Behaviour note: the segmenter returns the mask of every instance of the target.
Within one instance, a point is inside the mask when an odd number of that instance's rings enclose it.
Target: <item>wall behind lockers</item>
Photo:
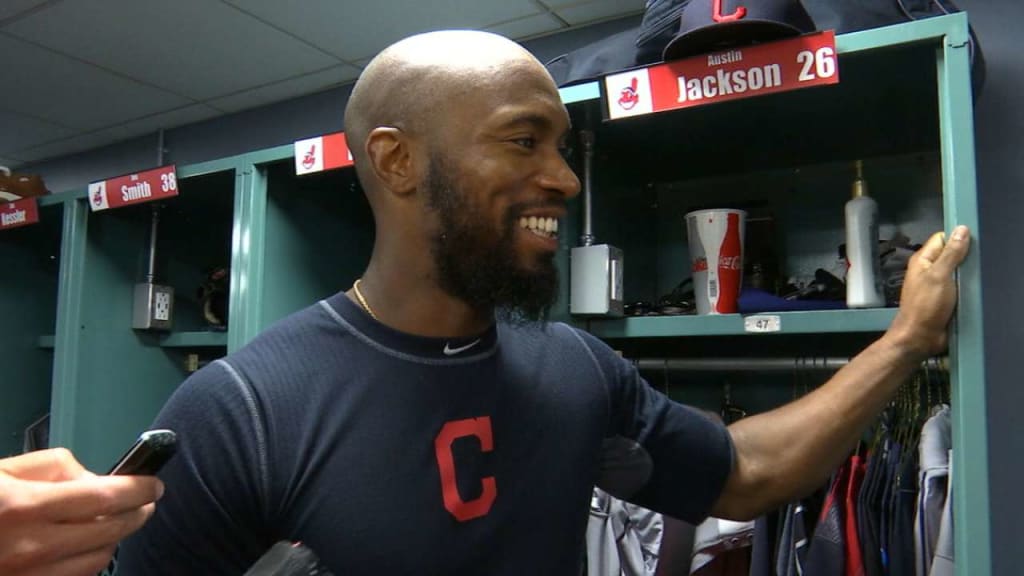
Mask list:
[[[1014,485],[1024,476],[1024,431],[1017,410],[1024,410],[1024,384],[1019,376],[1024,368],[1016,363],[1024,337],[1024,273],[1017,260],[1022,236],[1017,232],[1024,217],[1024,108],[1019,106],[1019,95],[1024,93],[1024,58],[1019,57],[1022,44],[1018,27],[1024,20],[1024,3],[1020,0],[958,0],[959,5],[967,10],[980,39],[987,61],[988,81],[976,105],[976,122],[983,256],[987,378],[989,382],[989,416],[994,574],[1015,574],[1024,563],[1024,547],[1019,545],[1020,534],[1024,533],[1024,499]],[[257,109],[166,131],[167,161],[183,165],[284,144],[308,136],[342,129],[342,111],[351,87],[347,86]],[[87,182],[152,166],[156,159],[156,137],[150,136],[78,155],[29,166],[24,169],[43,173],[52,191],[82,187]],[[526,44],[542,61],[637,23],[637,18],[629,18],[530,41]]]
[[[967,10],[987,59],[987,82],[975,105],[976,141],[984,286],[983,290],[989,422],[991,519],[994,564],[992,575],[1021,574],[1024,558],[1021,536],[1024,532],[1024,502],[1018,484],[1024,476],[1024,420],[1017,412],[1024,409],[1024,364],[1019,364],[1024,343],[1024,272],[1018,264],[1021,241],[1021,223],[1024,219],[1024,110],[1019,103],[1024,90],[1024,42],[1021,38],[1020,23],[1024,21],[1024,3],[1019,0],[957,0],[960,7]]]

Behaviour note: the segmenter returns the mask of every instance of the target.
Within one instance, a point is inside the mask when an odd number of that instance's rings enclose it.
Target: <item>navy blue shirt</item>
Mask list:
[[[243,348],[195,373],[174,393],[153,424],[179,433],[179,453],[160,474],[167,491],[150,523],[121,546],[119,575],[241,574],[278,539],[301,540],[337,575],[384,574],[578,574],[592,487],[602,480],[609,438],[628,439],[651,464],[626,496],[633,502],[696,524],[709,513],[732,467],[731,437],[722,425],[696,411],[673,402],[647,385],[632,367],[597,339],[565,324],[517,326],[498,324],[477,337],[453,341],[407,335],[378,323],[340,293],[277,323]]]

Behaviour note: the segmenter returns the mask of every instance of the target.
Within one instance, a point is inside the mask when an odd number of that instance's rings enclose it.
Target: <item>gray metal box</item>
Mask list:
[[[570,256],[571,261],[570,276],[570,313],[576,315],[623,316],[623,251],[613,246],[603,244],[572,248]]]
[[[174,295],[173,287],[147,283],[140,283],[135,285],[134,295],[132,328],[147,330],[171,330],[172,326]]]

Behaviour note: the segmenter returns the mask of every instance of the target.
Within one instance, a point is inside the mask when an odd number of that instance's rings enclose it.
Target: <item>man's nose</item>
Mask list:
[[[545,170],[542,179],[541,185],[546,189],[557,192],[567,199],[577,196],[581,188],[580,180],[560,153],[554,154],[549,168]]]

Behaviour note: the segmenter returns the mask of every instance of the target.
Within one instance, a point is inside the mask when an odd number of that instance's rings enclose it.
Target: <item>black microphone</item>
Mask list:
[[[315,553],[310,549],[299,542],[279,541],[272,546],[243,576],[332,576],[330,571],[323,567]]]

